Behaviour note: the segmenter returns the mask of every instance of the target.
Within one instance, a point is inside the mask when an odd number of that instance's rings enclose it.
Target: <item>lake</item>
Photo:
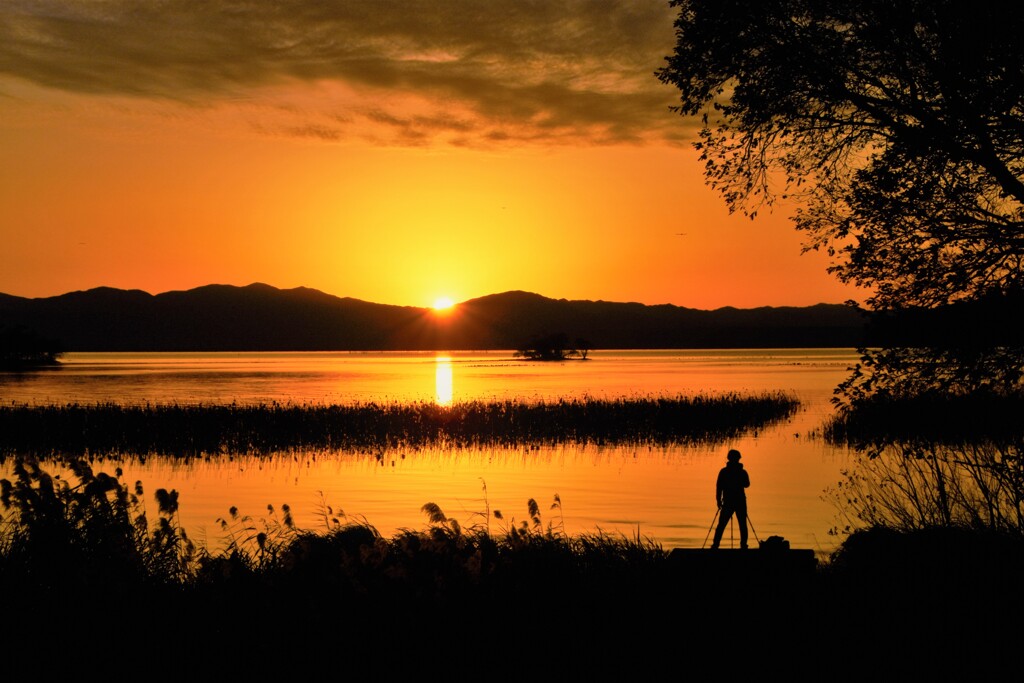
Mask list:
[[[843,540],[830,534],[837,511],[822,498],[826,488],[838,483],[851,454],[826,444],[814,434],[833,409],[828,399],[858,358],[854,349],[728,349],[724,350],[592,351],[587,361],[531,362],[515,358],[511,351],[437,353],[353,352],[289,353],[67,353],[59,369],[24,374],[0,373],[0,400],[7,404],[69,404],[267,403],[314,404],[429,401],[442,404],[476,400],[537,400],[786,392],[801,400],[801,410],[789,421],[728,443],[693,447],[532,446],[460,449],[434,448],[366,453],[339,451],[286,452],[269,457],[223,456],[189,462],[133,457],[97,462],[93,469],[111,472],[120,465],[124,482],[142,482],[151,516],[157,511],[152,495],[160,487],[179,491],[181,522],[191,537],[217,551],[225,541],[218,521],[234,506],[260,524],[287,503],[298,527],[323,529],[325,510],[374,525],[386,537],[401,529],[423,529],[428,521],[420,507],[431,501],[464,526],[487,523],[493,533],[526,519],[529,498],[538,502],[543,522],[571,534],[600,532],[653,539],[667,549],[709,546],[709,531],[715,516],[714,483],[729,448],[739,448],[751,479],[748,500],[752,545],[775,534],[824,556]],[[723,547],[738,546],[738,530],[726,530]],[[500,509],[502,521],[486,514]]]

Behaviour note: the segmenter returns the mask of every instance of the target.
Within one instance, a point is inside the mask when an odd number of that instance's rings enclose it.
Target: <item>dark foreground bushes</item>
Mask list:
[[[868,675],[983,674],[1016,659],[1017,630],[1004,621],[1021,613],[1024,548],[1020,539],[949,530],[902,533],[874,530],[851,535],[828,563],[798,573],[763,572],[763,562],[685,564],[646,539],[590,535],[568,537],[543,522],[532,500],[526,521],[496,534],[457,525],[428,503],[425,528],[383,539],[371,525],[332,522],[318,532],[294,528],[287,509],[259,528],[231,515],[223,522],[232,544],[216,553],[189,539],[176,524],[176,493],[157,491],[155,517],[147,515],[143,491],[78,463],[75,481],[56,480],[32,463],[19,463],[15,479],[2,482],[4,516],[0,546],[0,654],[13,681],[92,671],[106,680],[169,680],[190,677],[230,679],[322,676],[337,680],[548,680],[671,675],[685,680],[701,671],[721,670],[726,678],[755,675],[852,680]]]
[[[949,446],[972,444],[983,442],[1021,446],[1021,417],[1024,413],[1024,393],[1000,394],[988,390],[966,395],[935,390],[909,396],[894,396],[884,393],[860,400],[828,419],[823,429],[823,437],[829,442],[869,451],[878,450],[882,444],[927,442]]]

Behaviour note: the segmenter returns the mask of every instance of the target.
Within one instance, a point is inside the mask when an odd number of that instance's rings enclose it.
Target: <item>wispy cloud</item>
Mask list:
[[[0,5],[0,73],[53,89],[102,96],[123,96],[211,105],[258,99],[265,93],[307,93],[276,132],[330,140],[357,134],[391,143],[416,144],[437,140],[466,145],[539,142],[610,143],[679,139],[687,123],[667,110],[676,94],[652,75],[672,49],[674,12],[665,0],[592,0],[495,2],[491,0],[388,2],[371,1],[319,2],[243,0],[168,0],[145,2],[134,0],[10,0]]]

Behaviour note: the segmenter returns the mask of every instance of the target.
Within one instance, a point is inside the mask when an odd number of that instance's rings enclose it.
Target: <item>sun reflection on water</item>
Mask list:
[[[448,356],[437,356],[435,360],[435,402],[439,405],[446,406],[451,404],[453,399],[453,372],[451,358]]]

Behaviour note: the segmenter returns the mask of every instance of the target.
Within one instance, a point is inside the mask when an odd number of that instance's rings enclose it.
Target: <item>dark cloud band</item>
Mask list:
[[[436,130],[467,137],[553,139],[566,134],[611,142],[677,138],[683,122],[667,111],[675,94],[652,75],[673,46],[673,14],[666,2],[627,0],[498,3],[487,0],[447,2],[273,2],[230,0],[195,2],[191,0],[71,2],[14,0],[0,5],[0,72],[35,84],[78,93],[163,98],[198,104],[214,103],[264,87],[299,82],[337,82],[364,94],[364,103],[380,92],[410,95],[435,104],[435,112],[416,114],[375,106],[378,123],[407,128],[414,125],[427,136]],[[301,127],[302,134],[329,140],[341,133],[318,120]],[[319,111],[336,122],[370,115],[357,107],[352,111]],[[449,103],[456,113],[444,113]]]

